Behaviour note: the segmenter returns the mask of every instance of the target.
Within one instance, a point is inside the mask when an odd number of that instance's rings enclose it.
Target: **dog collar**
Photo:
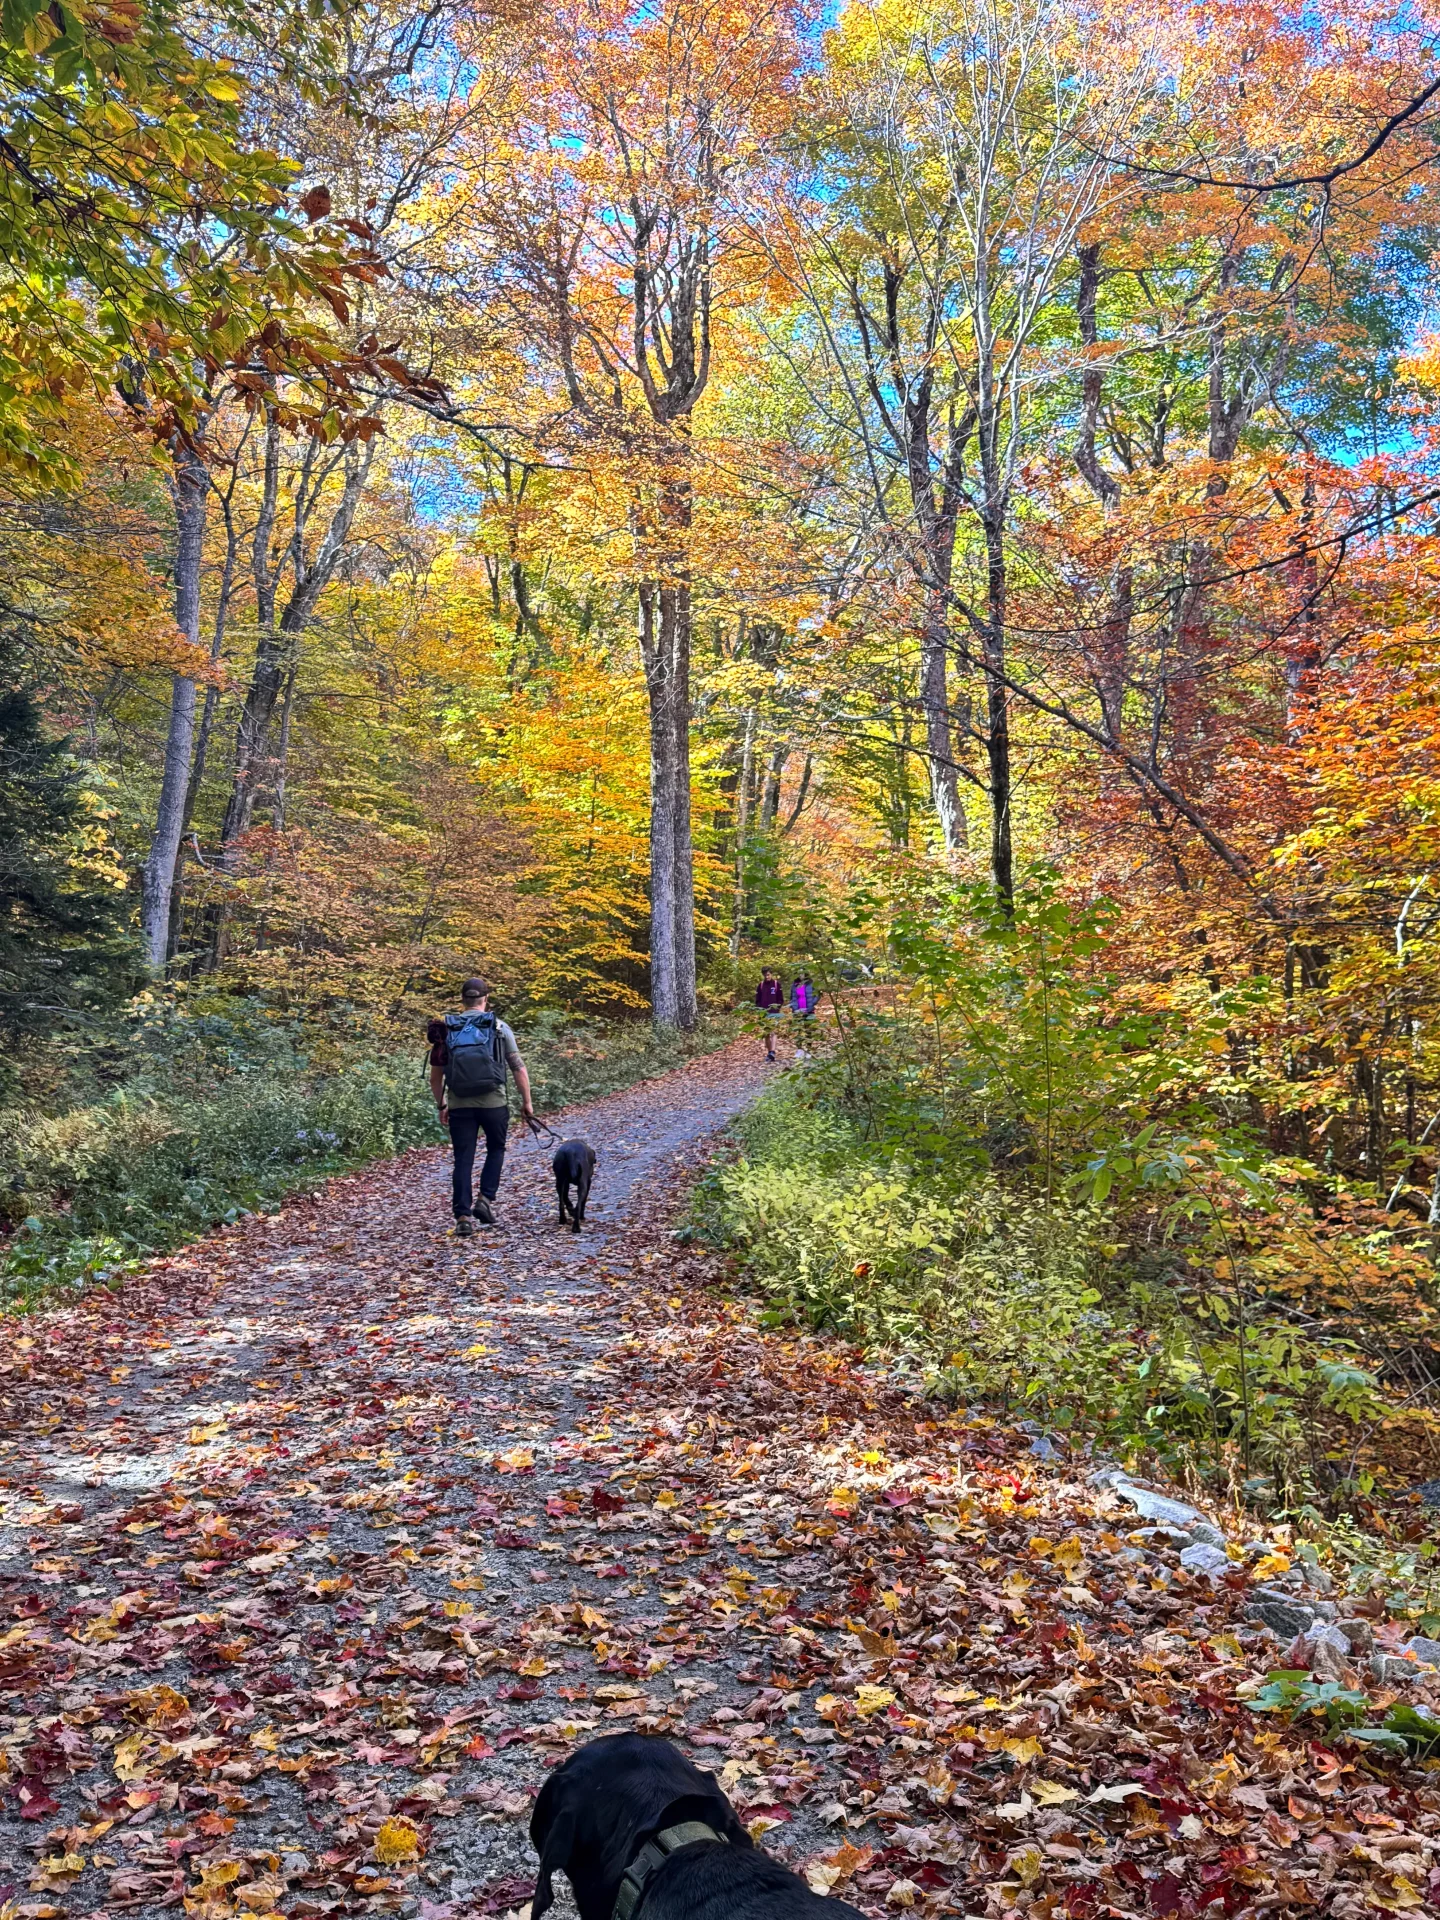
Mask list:
[[[649,1879],[660,1865],[673,1853],[706,1842],[727,1843],[724,1836],[700,1821],[685,1821],[661,1830],[647,1843],[627,1869],[622,1879],[611,1920],[631,1920],[642,1899]]]

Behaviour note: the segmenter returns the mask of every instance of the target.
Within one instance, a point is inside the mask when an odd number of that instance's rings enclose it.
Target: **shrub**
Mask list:
[[[1348,1343],[1309,1330],[1252,1300],[1242,1327],[1235,1295],[1211,1278],[1142,1283],[1122,1258],[1114,1212],[1065,1188],[1048,1200],[1022,1177],[981,1167],[962,1153],[946,1167],[930,1152],[918,1163],[875,1139],[845,1106],[833,1073],[822,1067],[779,1080],[737,1126],[740,1157],[716,1169],[700,1191],[699,1227],[739,1254],[746,1277],[766,1298],[768,1318],[840,1331],[870,1349],[899,1350],[920,1364],[939,1394],[1036,1414],[1052,1427],[1083,1426],[1125,1452],[1152,1451],[1181,1473],[1195,1470],[1268,1506],[1334,1503],[1358,1480],[1354,1447],[1386,1410],[1376,1381]]]
[[[712,1175],[703,1203],[709,1229],[740,1252],[747,1273],[779,1313],[844,1332],[865,1344],[905,1350],[923,1359],[938,1383],[952,1394],[1032,1407],[1056,1423],[1100,1413],[1112,1399],[1117,1350],[1133,1361],[1133,1344],[1118,1331],[1094,1282],[1102,1225],[1098,1210],[1063,1203],[1050,1210],[989,1175],[951,1184],[865,1147],[854,1125],[806,1097],[802,1081],[792,1075],[768,1092],[739,1126],[744,1156]]]

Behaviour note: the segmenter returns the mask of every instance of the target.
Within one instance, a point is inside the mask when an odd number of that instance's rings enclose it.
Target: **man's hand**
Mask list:
[[[448,1128],[449,1122],[449,1110],[447,1105],[443,1101],[438,1103],[437,1110],[440,1124]]]

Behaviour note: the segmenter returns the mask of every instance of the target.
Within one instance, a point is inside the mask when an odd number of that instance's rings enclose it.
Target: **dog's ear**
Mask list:
[[[540,1856],[536,1884],[531,1907],[531,1920],[539,1920],[554,1903],[552,1877],[554,1872],[565,1867],[570,1857],[575,1837],[576,1816],[573,1805],[566,1805],[557,1811],[549,1827]]]

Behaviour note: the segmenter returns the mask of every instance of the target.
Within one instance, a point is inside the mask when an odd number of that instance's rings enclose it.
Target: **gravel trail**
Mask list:
[[[201,1920],[313,1920],[364,1913],[462,1920],[523,1910],[534,1876],[525,1823],[538,1782],[577,1742],[626,1726],[668,1735],[717,1773],[757,1838],[826,1888],[873,1912],[1210,1918],[1322,1908],[1343,1920],[1403,1909],[1440,1857],[1440,1795],[1411,1775],[1385,1780],[1243,1705],[1280,1647],[1247,1617],[1247,1571],[1188,1574],[1171,1528],[1137,1530],[1134,1509],[1061,1442],[921,1399],[835,1342],[763,1327],[717,1260],[676,1235],[688,1185],[765,1073],[751,1041],[565,1118],[601,1155],[588,1230],[577,1238],[555,1222],[548,1149],[516,1144],[496,1230],[462,1242],[449,1230],[446,1155],[416,1151],[154,1263],[122,1290],[7,1325],[0,1390],[0,1920],[181,1912]]]

